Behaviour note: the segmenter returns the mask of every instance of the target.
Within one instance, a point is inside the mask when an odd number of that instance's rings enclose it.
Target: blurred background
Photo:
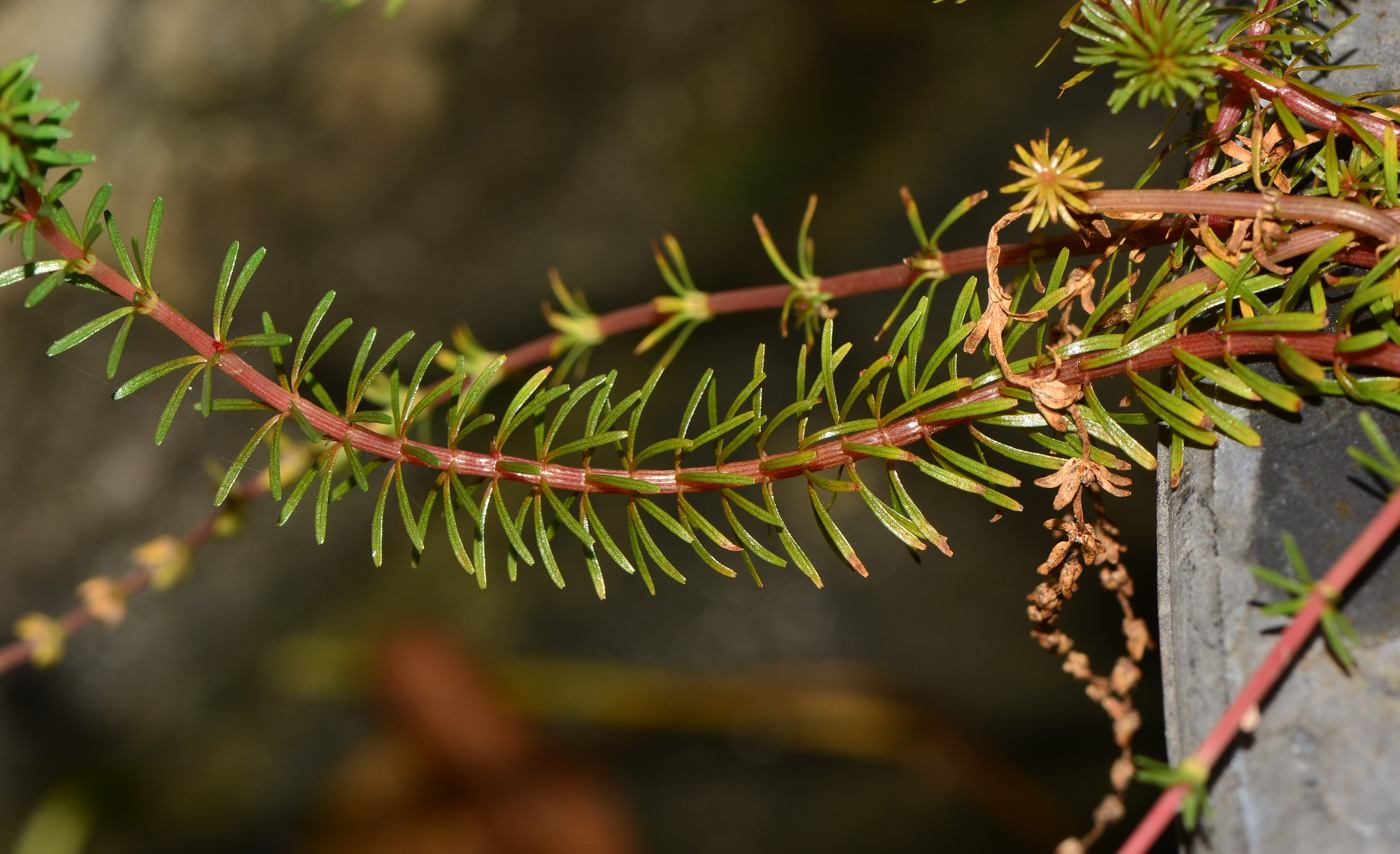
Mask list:
[[[543,851],[779,852],[1049,850],[1064,835],[1086,830],[1115,754],[1107,718],[1029,637],[1024,602],[1051,541],[1039,523],[1051,513],[1049,490],[1021,489],[1026,512],[991,523],[995,508],[922,483],[915,495],[957,553],[916,562],[859,507],[837,502],[836,512],[872,574],[858,579],[824,548],[797,492],[788,513],[827,583],[818,591],[794,569],[765,571],[763,588],[687,563],[685,587],[659,576],[657,594],[610,566],[606,601],[596,598],[581,561],[565,562],[562,592],[536,567],[509,584],[498,558],[485,592],[456,565],[439,526],[416,568],[402,533],[390,534],[384,567],[370,563],[368,497],[336,505],[326,546],[316,547],[308,508],[279,529],[271,501],[251,506],[243,533],[200,550],[187,583],[134,601],[126,624],[72,637],[62,666],[0,675],[0,851],[39,820],[54,852]],[[308,0],[6,0],[0,7],[0,55],[38,51],[46,95],[81,99],[73,144],[99,155],[72,199],[79,209],[104,180],[117,187],[110,206],[129,233],[138,231],[153,196],[166,199],[156,286],[194,320],[207,318],[219,264],[230,240],[270,251],[241,306],[239,330],[268,308],[283,328],[297,328],[326,289],[339,293],[332,314],[391,335],[417,330],[410,358],[465,320],[488,348],[503,349],[548,331],[539,311],[552,265],[601,312],[662,293],[647,241],[669,230],[681,240],[699,288],[712,291],[776,281],[749,223],[760,212],[786,252],[810,192],[821,196],[813,233],[822,275],[896,263],[916,249],[896,193],[908,184],[931,224],[966,194],[1007,184],[1013,146],[1050,132],[1107,159],[1098,176],[1114,186],[1133,182],[1166,115],[1151,111],[1108,115],[1103,78],[1057,95],[1076,68],[1063,48],[1037,70],[1066,4],[1013,0],[957,5],[891,0],[411,0],[396,20],[380,21],[376,0],[344,18]],[[66,611],[81,580],[128,569],[131,549],[162,533],[181,535],[210,512],[211,461],[224,466],[248,437],[253,419],[183,414],[160,450],[150,442],[168,385],[113,404],[116,383],[181,351],[164,331],[137,324],[118,381],[105,380],[105,347],[92,344],[49,360],[44,348],[101,309],[89,295],[63,293],[26,312],[13,292],[0,301],[0,408],[9,413],[0,458],[0,625],[30,610]],[[755,345],[766,342],[773,388],[788,389],[798,340],[780,338],[776,311],[702,327],[668,373],[670,395],[684,400],[704,367],[715,366],[727,395],[745,381]],[[1088,573],[1063,623],[1101,671],[1122,648],[1117,605]],[[1138,613],[1154,620],[1151,482],[1139,475],[1133,498],[1115,503],[1138,581]],[[837,332],[865,346],[898,297],[890,292],[840,303]],[[1147,663],[1137,752],[1163,756],[1156,663]],[[619,388],[636,387],[651,361],[630,357],[635,337],[602,347],[592,366],[622,370]],[[1008,199],[994,196],[943,239],[945,248],[979,244]],[[345,373],[354,347],[345,342],[325,362],[330,377]],[[680,404],[657,399],[648,410],[665,426]]]

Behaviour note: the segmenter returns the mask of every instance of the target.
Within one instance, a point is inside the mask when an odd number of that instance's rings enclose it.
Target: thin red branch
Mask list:
[[[1301,222],[1327,222],[1377,238],[1384,245],[1394,245],[1400,241],[1400,224],[1383,212],[1356,202],[1331,198],[1237,192],[1222,192],[1157,189],[1097,190],[1084,193],[1082,198],[1094,212],[1107,215],[1164,213],[1210,215],[1240,219],[1287,220]]]
[[[1245,110],[1251,103],[1251,94],[1245,87],[1233,82],[1229,91],[1221,103],[1205,144],[1200,148],[1192,162],[1188,174],[1191,182],[1199,182],[1209,177],[1210,165],[1219,146],[1227,140],[1231,131],[1241,119]],[[1246,36],[1266,36],[1271,32],[1272,24],[1270,18],[1264,18],[1250,25],[1246,32]],[[1266,0],[1257,11],[1260,15],[1272,12],[1278,0]],[[1255,50],[1261,51],[1267,46],[1267,41],[1257,40],[1248,43]]]
[[[836,298],[907,286],[915,276],[904,264],[830,277],[823,282],[823,289]],[[710,309],[717,314],[780,307],[790,291],[787,285],[772,285],[711,294]],[[1052,240],[1013,244],[1003,248],[999,266],[1022,264],[1032,257],[1043,257],[1066,247],[1085,253],[1098,254],[1110,241],[1096,238],[1088,243],[1072,235]],[[1296,231],[1279,243],[1269,255],[1270,261],[1280,261],[1309,253],[1339,234],[1340,228],[1326,224]],[[607,336],[655,325],[666,318],[647,304],[623,309],[601,316],[600,325]],[[509,365],[516,370],[550,358],[557,334],[540,338],[508,351]],[[946,276],[979,269],[985,254],[984,247],[971,247],[939,255]],[[1135,229],[1131,238],[1140,246],[1175,240],[1186,226],[1183,222]],[[29,661],[33,645],[19,639],[0,648],[0,674]],[[95,617],[85,604],[71,610],[58,620],[67,635],[94,623]],[[124,575],[119,583],[128,597],[149,587],[153,572],[141,566]],[[193,550],[205,542],[221,510],[214,510],[184,538],[185,545]],[[1368,266],[1376,262],[1373,252],[1357,246],[1347,262]],[[252,482],[238,490],[238,500],[253,500],[265,491]],[[33,218],[28,211],[19,212],[20,217]],[[1120,240],[1122,230],[1111,239]]]
[[[1379,140],[1384,138],[1385,133],[1398,131],[1396,125],[1382,116],[1335,104],[1320,95],[1301,89],[1285,78],[1280,78],[1270,73],[1259,63],[1239,54],[1225,54],[1226,58],[1234,63],[1221,66],[1219,73],[1233,84],[1267,102],[1278,98],[1299,119],[1326,131],[1332,131],[1355,139],[1359,138],[1355,130],[1339,117],[1343,115]]]
[[[993,385],[901,419],[885,426],[812,447],[816,457],[801,465],[765,470],[763,458],[710,467],[660,470],[628,470],[557,465],[502,454],[470,452],[386,436],[352,424],[303,398],[296,397],[232,352],[223,351],[215,363],[218,368],[279,413],[289,414],[293,402],[310,425],[332,440],[350,448],[402,464],[428,467],[428,462],[402,449],[409,444],[443,461],[443,466],[467,477],[512,480],[574,492],[628,493],[633,490],[589,481],[592,474],[643,480],[662,493],[717,490],[720,486],[687,481],[687,474],[720,472],[741,475],[760,483],[843,466],[861,457],[842,451],[843,442],[903,447],[956,422],[925,423],[920,419],[945,408],[999,397],[999,387]],[[1084,197],[1096,210],[1121,212],[1160,211],[1252,218],[1259,215],[1263,205],[1274,218],[1324,220],[1357,229],[1386,241],[1400,240],[1400,224],[1362,205],[1341,200],[1286,197],[1275,199],[1255,194],[1164,190],[1097,191]],[[87,274],[126,300],[140,299],[143,312],[171,330],[198,354],[212,359],[216,351],[216,340],[154,294],[145,294],[106,264],[96,260]],[[1145,370],[1171,363],[1170,345],[1160,345],[1128,362],[1087,372],[1086,378],[1119,373],[1126,369]],[[39,219],[39,232],[56,250],[71,261],[85,256],[49,219]],[[1400,374],[1400,349],[1387,345],[1369,353],[1340,355],[1344,361],[1368,365],[1367,359],[1396,357],[1390,372]],[[1236,354],[1272,352],[1271,334],[1255,342],[1250,336],[1235,335],[1229,347]],[[864,274],[854,274],[845,280],[853,290],[866,282],[890,276],[891,267]],[[1171,342],[1183,347],[1208,346],[1201,334]],[[1067,360],[1065,368],[1075,373],[1080,359]],[[1262,348],[1239,350],[1236,341]],[[1324,359],[1331,362],[1331,346]],[[1025,248],[1028,257],[1035,248]]]
[[[1243,717],[1262,704],[1280,678],[1310,640],[1329,604],[1329,595],[1335,597],[1343,593],[1400,526],[1400,491],[1396,491],[1314,587],[1306,604],[1298,612],[1252,675],[1249,681],[1191,757],[1211,769],[1237,737]],[[1189,784],[1180,784],[1166,790],[1120,849],[1120,854],[1146,854],[1174,819],[1189,788]]]

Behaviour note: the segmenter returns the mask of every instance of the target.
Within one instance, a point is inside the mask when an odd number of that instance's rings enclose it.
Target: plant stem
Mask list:
[[[191,553],[206,544],[212,537],[216,522],[225,511],[217,507],[185,534],[181,542]],[[30,661],[34,647],[29,641],[15,640],[0,647],[0,675]],[[150,566],[141,565],[127,572],[117,582],[123,596],[127,598],[146,589],[152,583],[155,572]],[[72,609],[57,620],[67,638],[95,622],[96,617],[88,605],[84,604]],[[260,487],[256,478],[240,486],[236,499],[248,500],[266,491],[266,487]]]
[[[1329,603],[1328,595],[1336,596],[1345,591],[1371,559],[1400,526],[1400,490],[1397,490],[1313,588],[1308,601],[1281,634],[1273,648],[1253,673],[1249,681],[1191,757],[1212,770],[1239,732],[1241,721],[1250,710],[1261,705],[1279,679],[1309,641]],[[1164,791],[1121,848],[1119,854],[1145,854],[1174,819],[1190,785],[1180,784]]]
[[[1209,177],[1211,162],[1220,144],[1227,140],[1230,132],[1241,119],[1245,110],[1251,104],[1251,92],[1245,87],[1234,82],[1221,104],[1216,119],[1212,124],[1207,141],[1200,149],[1193,160],[1188,173],[1191,183],[1199,182]],[[1246,32],[1247,36],[1267,36],[1272,30],[1271,19],[1263,18],[1250,26]],[[1257,11],[1262,14],[1273,12],[1278,0],[1264,0]],[[1254,50],[1263,51],[1267,45],[1267,41],[1257,40],[1249,43]]]
[[[720,485],[686,482],[686,474],[718,472],[741,475],[760,483],[841,467],[863,457],[842,450],[845,443],[902,447],[963,422],[954,420],[925,424],[920,416],[947,408],[998,398],[1004,380],[880,427],[814,446],[815,455],[800,465],[764,470],[762,458],[691,469],[625,470],[557,465],[502,454],[469,452],[379,434],[345,420],[282,387],[235,354],[224,349],[217,363],[218,368],[279,413],[289,414],[293,401],[308,422],[332,441],[401,464],[430,467],[424,459],[402,450],[406,444],[427,452],[463,476],[511,480],[573,492],[632,493],[630,489],[589,481],[589,474],[644,480],[662,493],[718,490]],[[1124,362],[1082,372],[1077,367],[1086,356],[1066,360],[1060,369],[1062,382],[1081,382],[1132,370],[1141,371],[1173,364],[1172,345],[1210,359],[1228,350],[1234,355],[1274,353],[1273,334],[1237,334],[1226,338],[1214,332],[1203,332],[1166,342]],[[1264,197],[1257,194],[1160,190],[1098,191],[1085,196],[1102,210],[1137,211],[1142,209],[1253,218]],[[157,296],[144,294],[115,270],[99,260],[92,265],[88,275],[127,301],[141,297],[142,311],[172,331],[199,355],[212,359],[217,349],[213,338]],[[1339,200],[1286,197],[1277,201],[1276,213],[1291,218],[1338,220],[1386,240],[1400,237],[1400,224],[1363,206]],[[1331,362],[1337,336],[1321,333],[1292,333],[1283,336],[1294,348],[1316,360]],[[1335,354],[1347,363],[1379,367],[1400,374],[1400,346],[1389,344],[1368,352]],[[69,260],[85,257],[81,249],[68,240],[51,220],[39,219],[39,234]],[[890,282],[898,268],[883,268],[846,277],[844,286],[857,293],[862,285]],[[748,300],[755,301],[763,294],[785,285],[751,289]],[[1033,244],[1022,244],[1027,257],[1037,250]],[[31,209],[37,208],[37,195],[30,190]],[[1053,368],[1047,365],[1036,370],[1047,375]],[[973,250],[959,250],[956,259]],[[1157,226],[1169,232],[1177,226]]]
[[[1314,125],[1324,131],[1331,131],[1359,140],[1359,136],[1353,127],[1339,117],[1344,116],[1380,141],[1387,132],[1398,132],[1395,124],[1377,115],[1338,105],[1316,94],[1299,88],[1286,79],[1273,76],[1260,64],[1240,54],[1224,54],[1234,65],[1221,66],[1220,75],[1235,85],[1266,101],[1281,100],[1298,119]]]
[[[1109,215],[1120,213],[1142,214],[1163,213],[1210,215],[1240,219],[1289,220],[1303,222],[1326,222],[1357,231],[1378,239],[1385,245],[1400,243],[1400,224],[1382,212],[1355,202],[1330,198],[1236,192],[1221,192],[1157,189],[1153,190],[1096,190],[1082,194],[1082,199],[1097,213]]]

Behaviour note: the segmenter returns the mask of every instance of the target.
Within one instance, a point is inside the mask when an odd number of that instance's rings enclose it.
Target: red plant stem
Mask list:
[[[1250,219],[1261,217],[1271,220],[1289,220],[1303,222],[1327,222],[1377,238],[1385,245],[1400,243],[1400,224],[1380,211],[1355,202],[1329,198],[1237,192],[1217,192],[1159,189],[1143,190],[1096,190],[1082,194],[1082,198],[1096,214],[1147,214],[1156,213],[1207,214],[1235,219]]]
[[[823,287],[837,297],[908,285],[914,276],[903,264],[832,277],[824,280]],[[759,287],[712,294],[710,305],[715,314],[780,307],[788,292],[787,285]],[[1267,257],[1275,262],[1306,254],[1334,238],[1340,231],[1337,226],[1324,225],[1298,230],[1279,243]],[[648,304],[615,311],[600,317],[600,325],[609,336],[657,324],[665,319]],[[1102,252],[1101,240],[1087,246],[1080,240],[1057,239],[1048,243],[1025,243],[1006,246],[1001,257],[1001,266],[1027,262],[1033,254],[1038,257],[1064,245],[1087,252]],[[518,370],[532,363],[549,359],[558,334],[540,338],[508,351],[509,367]],[[947,276],[972,270],[984,251],[981,246],[941,254]],[[32,644],[18,639],[0,647],[0,674],[27,662],[32,654]],[[1140,244],[1172,240],[1181,234],[1183,223],[1137,230],[1132,238]],[[87,605],[77,606],[58,620],[67,636],[91,624],[95,619]],[[215,509],[186,536],[183,543],[192,551],[206,542],[222,509]],[[149,587],[153,572],[147,567],[137,567],[118,581],[128,597]],[[1344,251],[1346,262],[1368,267],[1377,262],[1372,252],[1359,247]],[[239,488],[239,499],[251,501],[267,490],[254,480]],[[1209,270],[1200,270],[1158,290],[1160,294],[1184,281]]]
[[[514,480],[534,485],[544,483],[555,489],[574,492],[631,493],[635,490],[589,481],[589,475],[621,476],[647,482],[658,493],[714,491],[723,488],[718,484],[687,481],[686,474],[717,472],[741,475],[758,484],[844,466],[864,457],[842,449],[848,443],[902,447],[961,423],[963,419],[924,423],[931,414],[960,405],[999,398],[1002,383],[995,383],[880,427],[819,444],[806,450],[813,455],[800,464],[764,469],[765,457],[712,467],[634,470],[565,466],[494,453],[474,453],[384,436],[351,424],[302,398],[296,404],[311,425],[333,440],[401,464],[427,466],[425,462],[401,449],[410,443],[442,460],[456,472],[469,477]],[[1254,333],[1225,336],[1213,331],[1185,336],[1155,347],[1127,361],[1084,371],[1078,366],[1088,355],[1067,359],[1060,369],[1059,379],[1072,384],[1133,370],[1144,371],[1174,363],[1173,345],[1206,358],[1217,358],[1227,350],[1236,356],[1274,352],[1274,333]],[[1283,336],[1296,351],[1327,364],[1336,358],[1351,364],[1378,367],[1394,374],[1400,373],[1400,347],[1390,344],[1362,353],[1333,353],[1337,336],[1323,333],[1296,333]],[[229,376],[279,412],[288,413],[293,396],[237,356],[225,351],[217,365]],[[143,311],[172,330],[200,355],[213,356],[214,340],[158,297],[145,296]],[[138,295],[136,288],[104,263],[96,262],[88,275],[128,300]],[[49,220],[40,220],[40,233],[65,257],[82,257],[79,251]],[[539,474],[497,468],[500,461],[538,466]],[[1052,366],[1038,367],[1036,375],[1050,373]],[[1176,194],[1214,196],[1223,194]]]
[[[1296,614],[1248,682],[1190,758],[1212,769],[1239,733],[1241,720],[1253,709],[1261,705],[1279,679],[1308,643],[1329,603],[1329,596],[1334,598],[1346,590],[1377,552],[1400,527],[1400,490],[1397,490],[1312,589],[1307,603]],[[1119,850],[1121,854],[1145,854],[1175,818],[1191,784],[1178,784],[1165,791]]]
[[[1338,105],[1318,95],[1298,88],[1285,79],[1272,75],[1257,62],[1238,54],[1224,54],[1233,63],[1222,66],[1219,71],[1221,76],[1265,101],[1280,99],[1297,118],[1321,129],[1359,139],[1358,133],[1338,116],[1344,116],[1381,141],[1387,132],[1397,133],[1396,125],[1381,116]]]
[[[1231,130],[1240,120],[1251,101],[1251,95],[1246,88],[1236,83],[1232,83],[1230,90],[1221,103],[1215,120],[1212,125],[1206,142],[1197,153],[1188,171],[1190,182],[1199,182],[1209,177],[1211,162],[1220,144],[1226,140]],[[1246,36],[1265,36],[1271,32],[1271,22],[1267,17],[1251,25],[1246,32]],[[1275,8],[1278,0],[1267,0],[1257,9],[1257,13],[1267,14]],[[1268,43],[1262,40],[1257,40],[1249,43],[1254,50],[1262,51]]]
[[[201,547],[212,537],[215,524],[220,516],[226,511],[218,507],[187,532],[182,541],[183,545],[191,553]],[[25,640],[16,640],[0,647],[0,675],[29,661],[33,652],[33,644]],[[128,598],[146,589],[153,580],[154,570],[149,566],[141,565],[127,572],[117,582],[124,596]],[[57,620],[66,638],[96,621],[96,617],[86,603],[72,609]],[[253,498],[260,492],[265,491],[265,487],[259,487],[257,479],[239,487],[237,498],[244,500]]]
[[[819,292],[840,298],[908,287],[920,274],[906,263],[826,277],[821,282]],[[1004,246],[998,267],[1015,267],[1036,259],[1052,257],[1066,247],[1075,255],[1091,255],[1101,253],[1122,238],[1123,229],[1108,238],[1096,236],[1088,240],[1074,234]],[[781,308],[793,293],[790,284],[774,284],[716,292],[708,295],[707,306],[713,316]],[[670,316],[647,304],[628,307],[598,316],[599,332],[608,337],[658,325]],[[514,371],[554,358],[562,336],[556,333],[543,336],[506,351],[506,369]],[[944,278],[986,269],[986,252],[984,244],[936,254],[935,259]],[[1184,233],[1187,223],[1173,222],[1131,230],[1133,245],[1152,246],[1175,241]],[[1221,221],[1210,224],[1223,232],[1228,230],[1228,223]]]
[[[545,463],[501,454],[468,452],[382,435],[353,424],[292,393],[262,374],[237,355],[219,347],[212,337],[154,294],[146,294],[106,264],[93,261],[87,274],[123,299],[140,301],[142,311],[171,330],[198,354],[215,361],[218,368],[275,410],[287,415],[294,403],[311,426],[336,443],[401,464],[429,466],[424,460],[402,449],[409,444],[443,461],[443,466],[469,477],[512,480],[574,492],[632,493],[631,489],[589,481],[592,474],[646,481],[655,493],[710,491],[722,488],[718,484],[687,481],[686,474],[720,472],[748,477],[756,484],[847,465],[860,457],[843,451],[843,443],[905,446],[961,421],[924,422],[930,414],[959,405],[1001,397],[997,383],[883,426],[808,448],[813,456],[801,464],[765,469],[767,457],[711,467],[635,470],[579,467]],[[1261,204],[1269,203],[1271,215],[1297,219],[1327,219],[1387,240],[1400,237],[1400,224],[1359,204],[1336,200],[1286,197],[1269,201],[1257,194],[1158,190],[1098,191],[1085,197],[1100,210],[1185,212],[1233,217],[1256,217]],[[1082,373],[1086,379],[1134,370],[1146,370],[1172,363],[1171,345],[1223,353],[1218,333],[1206,332],[1164,343],[1126,362]],[[1392,373],[1400,373],[1400,348],[1389,344],[1365,353],[1337,354],[1344,362],[1385,367]],[[1289,336],[1285,338],[1304,354],[1325,362],[1332,362],[1335,337]],[[39,234],[65,257],[74,260],[85,256],[49,219],[39,219]],[[1273,352],[1273,334],[1233,336],[1228,347],[1235,355]],[[1066,361],[1061,380],[1079,376],[1080,357]],[[29,189],[31,212],[37,207],[37,194]],[[519,470],[521,464],[538,469],[539,474]],[[1303,341],[1317,344],[1306,351]],[[876,271],[875,279],[890,274]]]

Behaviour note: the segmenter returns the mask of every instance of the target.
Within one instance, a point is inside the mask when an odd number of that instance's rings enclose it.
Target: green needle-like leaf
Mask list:
[[[814,485],[809,483],[808,488],[809,500],[822,531],[833,551],[856,572],[863,577],[868,577],[868,571],[847,539],[836,524],[825,507]]]
[[[280,423],[282,417],[278,416],[268,420],[258,429],[235,458],[225,474],[216,492],[214,503],[221,506],[235,484],[239,475],[258,445],[273,427]]]
[[[101,316],[89,322],[54,342],[47,350],[47,355],[52,356],[57,355],[70,349],[116,321],[132,315],[137,309],[133,306],[128,305]]]
[[[165,407],[159,420],[155,436],[155,444],[160,445],[166,436],[180,405],[189,389],[199,373],[208,369],[209,365],[201,358],[199,364],[186,374],[174,390]]]
[[[383,537],[384,519],[388,496],[399,465],[395,464],[387,474],[382,482],[376,501],[371,524],[371,554],[375,567],[381,566],[383,561]],[[318,533],[320,528],[320,505],[318,501]]]

